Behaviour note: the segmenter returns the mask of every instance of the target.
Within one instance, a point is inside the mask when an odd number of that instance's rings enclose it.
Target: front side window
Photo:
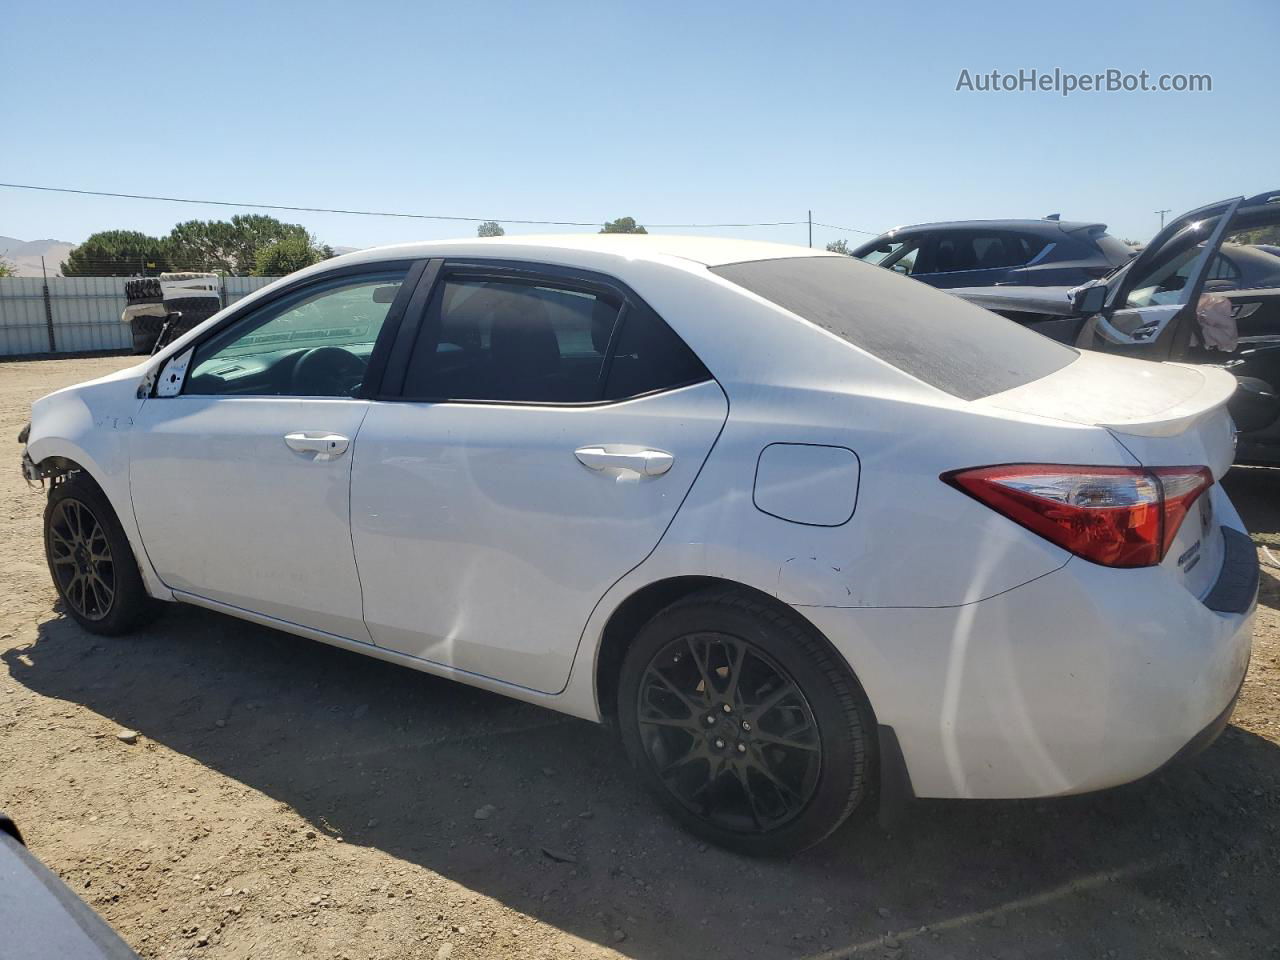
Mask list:
[[[903,275],[909,276],[915,272],[922,238],[908,238],[882,244],[863,254],[859,259],[871,264],[881,266]]]
[[[861,255],[860,259],[875,266],[896,255],[903,249],[907,242],[903,240],[885,242],[874,247]]]
[[[231,394],[265,396],[350,397],[360,392],[373,348],[407,273],[409,266],[323,281],[254,310],[196,347],[184,393],[194,395]]]
[[[1128,294],[1126,306],[1134,308],[1162,305],[1171,305],[1183,302],[1183,292],[1204,249],[1204,244],[1200,243],[1186,249],[1149,270],[1146,275],[1140,278]]]

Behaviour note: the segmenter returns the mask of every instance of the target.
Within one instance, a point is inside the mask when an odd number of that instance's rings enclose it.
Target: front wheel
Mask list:
[[[623,661],[619,685],[618,719],[627,752],[649,789],[693,834],[751,856],[794,853],[824,839],[850,815],[868,793],[875,768],[874,725],[869,704],[852,674],[820,635],[794,613],[734,590],[694,595],[663,610],[642,628]]]
[[[147,593],[127,537],[106,497],[93,481],[82,473],[74,473],[50,490],[44,518],[44,538],[47,561],[56,589],[68,613],[85,629],[96,634],[111,635],[127,632],[151,617],[159,606]]]

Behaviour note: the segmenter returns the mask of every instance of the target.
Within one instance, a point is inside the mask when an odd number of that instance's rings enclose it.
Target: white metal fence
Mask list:
[[[0,278],[0,357],[33,354],[60,354],[131,349],[132,343],[129,327],[119,321],[126,302],[124,287],[127,278],[105,277],[77,277],[73,278],[50,278],[47,282],[42,278]],[[227,277],[223,283],[223,306],[227,305],[274,281],[277,277]]]

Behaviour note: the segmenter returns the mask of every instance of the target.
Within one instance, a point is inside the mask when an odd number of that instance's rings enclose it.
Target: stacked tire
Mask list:
[[[179,312],[182,316],[175,320],[169,335],[170,340],[192,329],[221,309],[220,301],[213,297],[190,297],[164,301],[164,305],[169,313]],[[151,354],[167,320],[163,317],[147,316],[136,316],[130,322],[134,353]]]
[[[159,278],[138,278],[125,281],[125,293],[127,301],[131,304],[161,302],[163,298],[161,284]]]

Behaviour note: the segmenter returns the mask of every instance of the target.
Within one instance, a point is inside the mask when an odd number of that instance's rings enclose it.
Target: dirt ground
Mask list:
[[[918,802],[891,833],[866,820],[849,825],[821,847],[788,862],[747,861],[688,840],[640,794],[608,729],[194,608],[175,607],[142,634],[113,641],[89,636],[57,612],[40,545],[42,495],[25,487],[13,443],[0,487],[0,802],[25,831],[30,847],[147,958],[493,958],[524,957],[741,958],[1280,957],[1280,581],[1265,573],[1252,666],[1232,728],[1194,763],[1101,795],[1042,802]],[[124,357],[0,364],[0,437],[15,438],[37,395],[126,365]],[[1280,471],[1238,469],[1225,481],[1260,542],[1280,544]],[[132,746],[116,738],[121,727],[141,732]]]

